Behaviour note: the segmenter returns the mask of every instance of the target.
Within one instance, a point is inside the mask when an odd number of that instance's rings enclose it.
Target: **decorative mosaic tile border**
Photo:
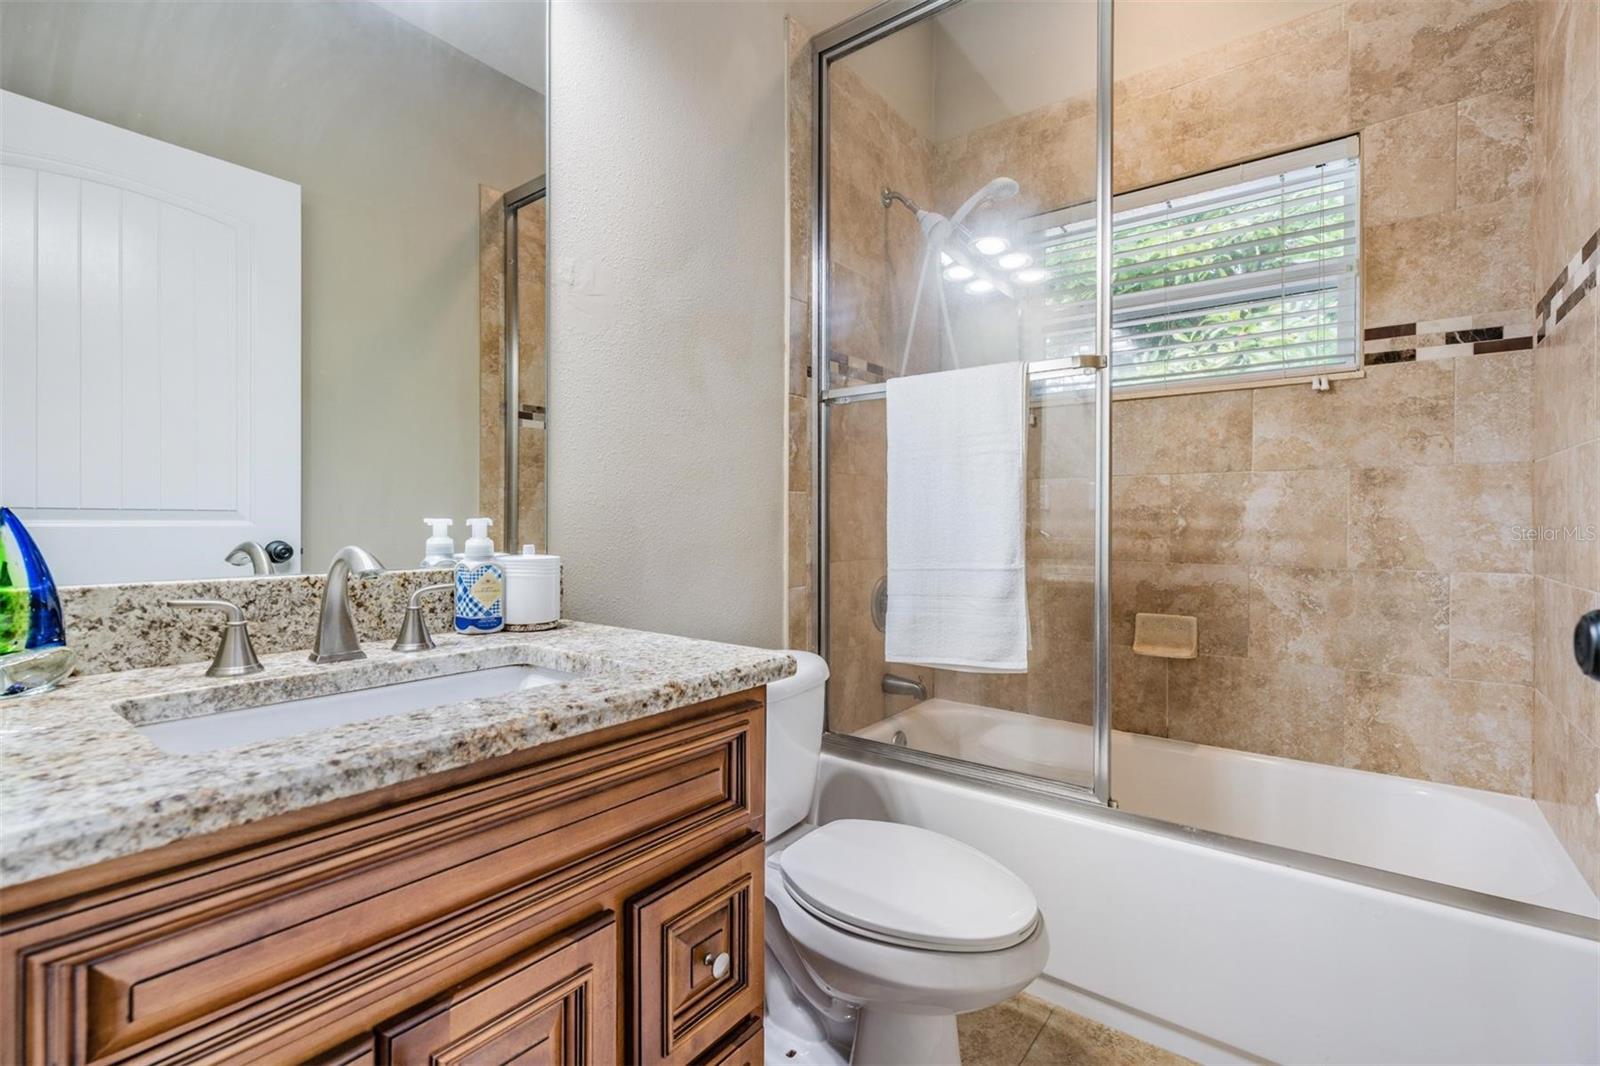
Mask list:
[[[1482,354],[1528,350],[1534,346],[1532,317],[1525,311],[1505,311],[1368,328],[1364,332],[1364,365],[1369,366]]]
[[[848,357],[838,353],[832,353],[829,357],[829,386],[835,388],[872,383],[883,383],[889,375],[881,365],[856,357]]]
[[[1536,337],[1541,343],[1551,328],[1563,320],[1597,284],[1597,267],[1600,263],[1600,231],[1595,231],[1558,275],[1534,310],[1537,324]]]

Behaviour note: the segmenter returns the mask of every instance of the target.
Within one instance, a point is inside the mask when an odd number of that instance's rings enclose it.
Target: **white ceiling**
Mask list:
[[[381,7],[497,71],[542,94],[545,90],[545,35],[547,0],[372,0]]]

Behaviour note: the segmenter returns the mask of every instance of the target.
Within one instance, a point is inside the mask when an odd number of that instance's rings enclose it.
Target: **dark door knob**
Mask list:
[[[1600,609],[1587,613],[1579,619],[1574,632],[1574,652],[1580,668],[1590,678],[1600,681]]]
[[[265,545],[265,551],[272,562],[279,564],[289,561],[294,556],[294,547],[282,540],[274,540]]]

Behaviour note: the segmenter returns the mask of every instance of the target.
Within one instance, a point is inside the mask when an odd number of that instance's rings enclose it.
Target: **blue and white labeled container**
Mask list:
[[[454,586],[455,614],[454,626],[457,633],[480,634],[499,632],[505,625],[505,571],[495,559],[492,541],[486,532],[493,521],[485,516],[468,519],[467,524],[472,533],[466,541],[464,555],[455,570]]]

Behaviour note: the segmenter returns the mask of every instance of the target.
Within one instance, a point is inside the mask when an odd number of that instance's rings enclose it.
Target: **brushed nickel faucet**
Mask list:
[[[348,599],[348,579],[350,575],[365,576],[382,572],[386,568],[370,553],[356,545],[347,545],[335,554],[328,572],[321,602],[319,621],[310,661],[318,663],[337,662],[364,658]]]
[[[241,566],[248,564],[253,575],[267,575],[272,573],[272,566],[265,548],[256,541],[243,541],[228,552],[224,560],[232,565]]]
[[[919,681],[887,672],[882,678],[881,685],[882,692],[889,695],[904,696],[910,696],[920,701],[925,701],[927,697],[925,686]]]

